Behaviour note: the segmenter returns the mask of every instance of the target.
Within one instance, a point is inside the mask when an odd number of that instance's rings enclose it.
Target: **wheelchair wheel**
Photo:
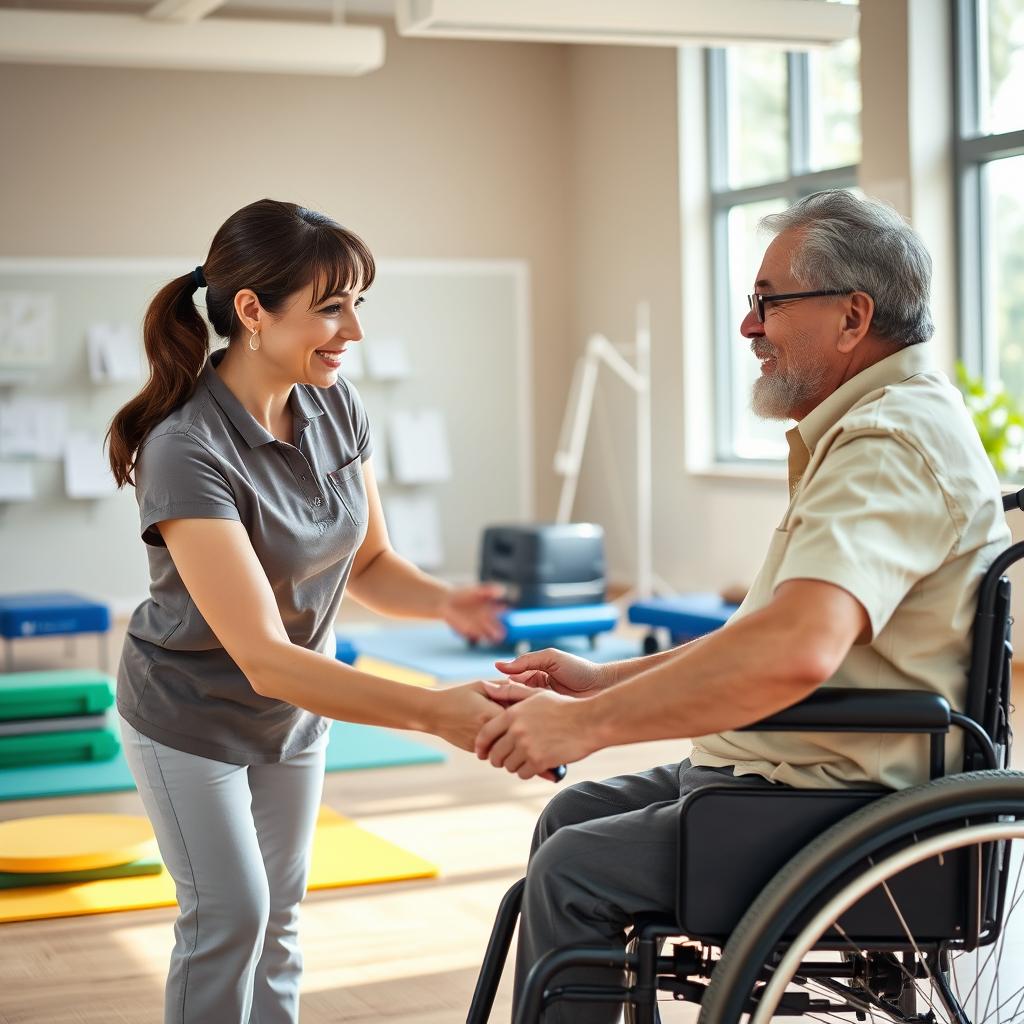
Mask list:
[[[736,927],[714,969],[702,1003],[699,1024],[736,1024],[749,1013],[749,1024],[761,1024],[783,1016],[826,1021],[884,1021],[963,1024],[1024,1024],[1024,772],[990,771],[951,776],[884,797],[847,817],[817,838],[772,879]],[[959,925],[960,936],[921,931],[912,922],[928,919],[919,891],[914,906],[901,895],[913,891],[908,868],[959,871],[962,865],[963,893],[976,895],[974,920],[981,938],[976,944]],[[862,935],[863,926],[848,933],[839,919],[862,899],[872,898],[888,920],[871,925],[879,935],[891,927],[895,937],[876,943]],[[924,902],[941,903],[949,891],[924,892]]]

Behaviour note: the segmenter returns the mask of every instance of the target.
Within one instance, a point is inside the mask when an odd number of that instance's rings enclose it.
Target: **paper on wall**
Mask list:
[[[45,367],[53,363],[55,356],[54,330],[55,326],[55,298],[53,294],[28,292],[0,291],[0,367],[7,369],[21,369]]]
[[[0,502],[27,501],[34,498],[35,492],[31,463],[23,462],[0,462]]]
[[[23,396],[0,402],[0,458],[27,457],[46,459],[57,459],[62,456],[67,436],[68,413],[66,405],[59,401]]]
[[[74,432],[68,436],[64,453],[64,468],[65,492],[70,499],[91,499],[107,497],[116,493],[117,488],[104,453],[102,440],[98,437],[84,432]]]
[[[433,496],[426,494],[396,494],[389,497],[385,505],[385,513],[390,539],[396,551],[422,569],[435,570],[441,567],[443,558],[439,504]]]
[[[88,328],[86,338],[90,375],[93,383],[111,383],[139,380],[142,374],[140,345],[137,333],[129,324],[96,323]]]
[[[418,411],[396,411],[390,418],[390,433],[391,470],[396,481],[405,484],[433,483],[451,478],[451,457],[444,420],[440,410],[427,409]]]
[[[376,379],[385,380],[394,380],[408,377],[412,373],[405,344],[401,339],[385,337],[362,343],[366,345],[364,357],[369,374]]]

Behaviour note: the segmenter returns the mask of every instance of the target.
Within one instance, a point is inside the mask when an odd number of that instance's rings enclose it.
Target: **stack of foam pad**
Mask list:
[[[107,720],[106,711],[114,701],[112,682],[108,676],[92,670],[54,670],[0,674],[0,769],[23,768],[45,765],[108,761],[118,754],[120,745],[118,736]]]

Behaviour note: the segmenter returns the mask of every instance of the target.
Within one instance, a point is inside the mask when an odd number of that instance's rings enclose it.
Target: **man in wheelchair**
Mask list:
[[[557,976],[567,984],[621,979],[627,929],[649,914],[679,917],[681,800],[707,784],[776,793],[790,786],[803,790],[904,790],[963,767],[964,747],[959,737],[937,756],[922,731],[745,731],[748,727],[801,701],[822,687],[859,691],[914,691],[943,697],[953,709],[964,709],[978,582],[1010,541],[996,477],[959,393],[931,363],[930,258],[917,234],[890,208],[840,189],[815,194],[761,223],[775,235],[764,255],[740,330],[761,366],[751,405],[762,418],[797,421],[788,432],[790,502],[745,602],[725,628],[682,647],[626,662],[599,666],[556,650],[532,653],[500,666],[511,680],[494,686],[508,708],[484,727],[477,740],[477,755],[526,779],[611,745],[672,737],[694,737],[690,759],[633,775],[573,786],[552,799],[537,824],[522,902],[516,977],[517,1000],[532,966],[559,947],[604,947],[614,952],[603,973],[576,967]],[[545,1021],[597,1022],[618,1020],[619,1008],[609,1001],[552,1004]]]

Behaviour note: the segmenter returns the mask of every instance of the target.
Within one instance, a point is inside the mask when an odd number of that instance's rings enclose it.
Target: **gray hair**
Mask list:
[[[893,208],[876,200],[861,198],[849,190],[833,189],[806,196],[784,211],[763,218],[759,226],[775,233],[797,228],[804,234],[790,263],[793,276],[810,290],[827,289],[864,291],[874,299],[873,332],[903,347],[928,341],[935,330],[929,307],[929,296],[932,261],[919,236]]]

